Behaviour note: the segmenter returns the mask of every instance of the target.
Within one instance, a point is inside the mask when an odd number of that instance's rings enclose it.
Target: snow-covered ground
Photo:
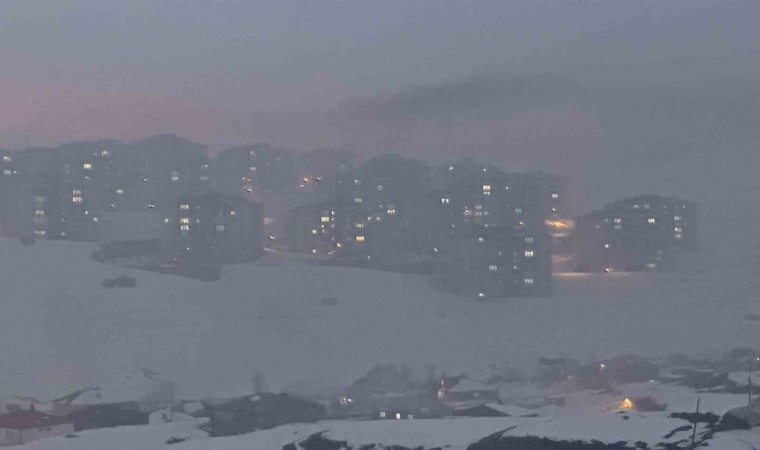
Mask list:
[[[756,302],[758,269],[724,264],[705,272],[688,275],[614,274],[558,276],[555,297],[544,299],[515,299],[477,303],[435,288],[427,277],[369,270],[311,265],[271,254],[256,264],[226,267],[221,281],[212,283],[98,264],[89,257],[97,248],[90,244],[42,241],[27,248],[17,241],[0,240],[0,281],[3,311],[0,317],[0,396],[30,395],[47,400],[82,386],[101,386],[103,396],[124,397],[125,386],[143,386],[143,374],[177,383],[177,396],[201,397],[249,392],[253,374],[260,370],[273,389],[299,391],[346,384],[376,362],[398,362],[417,366],[432,363],[452,374],[460,371],[485,372],[492,361],[531,368],[540,356],[604,357],[631,351],[651,356],[663,356],[671,352],[711,354],[760,339],[760,325],[743,321]],[[136,288],[102,289],[100,281],[125,274],[137,278]]]
[[[692,433],[685,421],[663,417],[657,414],[629,414],[625,420],[622,415],[588,416],[567,416],[560,419],[543,417],[535,418],[459,418],[432,420],[343,421],[323,422],[312,424],[292,424],[239,436],[220,438],[210,438],[197,429],[202,420],[136,427],[128,427],[80,432],[74,437],[60,437],[32,443],[18,450],[156,450],[161,449],[184,450],[280,450],[285,444],[301,442],[316,433],[322,433],[325,438],[337,441],[345,441],[355,449],[367,444],[380,443],[386,447],[401,445],[411,448],[419,447],[430,448],[438,447],[453,450],[465,450],[468,445],[494,433],[505,431],[504,436],[542,436],[557,440],[597,440],[608,443],[627,441],[630,446],[639,441],[647,442],[651,448],[660,443],[688,442]],[[710,448],[725,450],[750,450],[760,445],[760,431],[747,431],[720,433],[710,441]],[[187,440],[168,446],[166,442],[173,437]]]

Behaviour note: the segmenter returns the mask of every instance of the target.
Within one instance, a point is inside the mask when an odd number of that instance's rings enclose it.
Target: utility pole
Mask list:
[[[694,420],[693,431],[691,442],[691,446],[690,447],[692,450],[696,448],[695,439],[698,420],[698,415],[700,406],[700,402],[701,398],[698,398],[695,416]]]
[[[173,422],[174,416],[173,418],[173,414],[174,394],[175,396],[174,389],[174,382],[170,382],[170,394],[169,415],[169,422]]]

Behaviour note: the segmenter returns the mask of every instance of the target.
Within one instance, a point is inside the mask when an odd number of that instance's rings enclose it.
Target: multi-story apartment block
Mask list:
[[[305,205],[294,209],[289,213],[286,228],[289,251],[325,257],[333,256],[339,249],[338,245],[337,210],[334,202],[324,202]]]
[[[577,218],[574,241],[576,265],[576,269],[581,272],[642,271],[668,271],[673,269],[677,255],[694,251],[697,247],[697,208],[694,203],[675,197],[664,197],[650,194],[624,199],[607,205],[602,209]]]
[[[429,181],[429,169],[424,163],[397,155],[383,155],[369,160],[355,169],[338,175],[335,205],[336,215],[334,219],[337,239],[336,246],[341,248],[341,255],[353,260],[374,260],[378,262],[391,263],[398,260],[399,255],[429,251],[432,247],[430,229],[424,225],[431,219],[428,205]]]
[[[291,152],[273,147],[266,144],[256,144],[252,145],[228,149],[220,152],[212,163],[211,175],[215,189],[220,192],[238,194],[285,193],[294,191],[298,185],[294,157]]]
[[[462,161],[443,166],[438,171],[436,178],[435,251],[448,261],[460,288],[481,297],[494,296],[545,295],[551,292],[551,269],[550,234],[555,218],[559,218],[564,210],[565,182],[561,178],[539,172],[510,174],[491,166],[469,161]]]
[[[351,152],[332,149],[317,149],[301,155],[297,159],[297,168],[299,176],[298,187],[299,192],[312,193],[316,201],[320,202],[332,200],[336,193],[336,178],[338,174],[347,172],[353,168],[356,162],[356,156]]]
[[[164,222],[164,244],[163,253],[167,261],[176,264],[233,264],[253,261],[263,255],[263,215],[261,205],[245,200],[241,195],[208,192],[180,197],[172,208],[168,209]]]

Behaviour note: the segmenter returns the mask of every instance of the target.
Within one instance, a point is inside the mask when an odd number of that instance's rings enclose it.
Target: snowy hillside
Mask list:
[[[161,449],[184,450],[279,450],[291,443],[301,444],[316,434],[332,441],[343,441],[352,449],[359,449],[366,445],[375,444],[374,450],[381,450],[395,445],[407,448],[446,448],[450,450],[464,450],[470,445],[498,432],[514,437],[543,436],[555,440],[589,441],[595,440],[607,443],[626,441],[630,449],[637,442],[645,442],[650,449],[661,443],[680,444],[685,449],[691,437],[690,427],[684,421],[653,415],[637,414],[625,420],[619,414],[601,417],[525,418],[471,418],[399,421],[358,421],[324,422],[313,424],[292,424],[244,435],[222,438],[210,438],[197,429],[202,420],[137,427],[126,427],[82,432],[70,437],[59,437],[22,446],[18,450],[157,450]],[[735,431],[716,435],[710,442],[710,447],[723,450],[750,450],[760,444],[760,434],[756,431]],[[173,439],[180,442],[167,445]],[[309,449],[317,447],[303,446]]]
[[[448,372],[485,370],[493,359],[530,368],[540,356],[568,355],[585,359],[633,351],[655,357],[678,351],[697,354],[721,352],[760,337],[760,325],[743,322],[755,301],[757,272],[728,265],[692,276],[619,274],[559,277],[553,299],[517,299],[477,303],[434,288],[426,277],[357,269],[315,266],[272,255],[254,264],[226,268],[221,281],[212,283],[103,265],[89,259],[96,247],[89,244],[43,241],[27,247],[16,241],[0,240],[0,282],[4,314],[0,315],[1,397],[28,395],[49,399],[81,386],[100,386],[104,396],[123,397],[124,385],[140,385],[147,372],[153,379],[175,381],[179,395],[196,397],[249,392],[252,375],[260,369],[273,389],[302,391],[328,386],[343,386],[376,362],[399,362],[418,366],[429,362]],[[137,287],[102,289],[100,281],[122,275],[136,277]]]

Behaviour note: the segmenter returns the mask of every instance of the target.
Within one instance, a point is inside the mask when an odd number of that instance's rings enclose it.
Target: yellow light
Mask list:
[[[627,409],[629,410],[633,408],[633,404],[631,400],[632,399],[626,398],[622,401],[621,406],[622,409]]]
[[[606,364],[604,363],[600,363],[600,369],[604,369],[606,368]]]

